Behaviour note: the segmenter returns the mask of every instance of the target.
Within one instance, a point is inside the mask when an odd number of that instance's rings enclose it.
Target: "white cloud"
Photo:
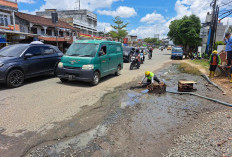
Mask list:
[[[148,14],[140,20],[140,22],[144,22],[150,24],[157,22],[164,23],[166,21],[164,17],[160,14],[156,14],[155,12],[151,14]]]
[[[122,17],[123,18],[129,18],[134,16],[138,14],[137,13],[134,8],[129,7],[125,6],[122,6],[118,7],[115,11],[107,10],[98,10],[98,13],[102,15],[106,15],[115,17],[118,16]]]
[[[21,3],[25,3],[32,4],[36,2],[33,0],[19,0],[16,2]]]
[[[135,29],[130,31],[129,34],[134,35],[138,35],[139,38],[154,37],[155,34],[159,34],[160,36],[160,38],[166,37],[166,35],[168,31],[168,27],[164,27],[163,24],[153,24],[155,25],[139,26],[139,27]]]
[[[148,14],[143,18],[142,17],[141,22],[146,22],[154,25],[143,26],[139,26],[139,27],[135,29],[130,31],[131,34],[137,35],[141,38],[154,36],[154,34],[167,34],[169,30],[169,28],[168,28],[172,20],[179,19],[186,15],[188,16],[192,14],[193,14],[197,15],[200,19],[202,23],[206,21],[205,20],[207,13],[212,11],[212,6],[211,8],[210,3],[213,1],[211,0],[177,0],[175,4],[175,6],[176,16],[175,16],[171,18],[162,25],[159,24],[159,20],[155,22],[155,18],[158,16],[160,16],[160,20],[162,17],[159,15],[153,15],[156,13]],[[223,20],[222,21],[224,25],[227,24],[227,20],[229,19],[229,24],[232,24],[232,16],[231,18],[227,18]],[[218,4],[220,5],[221,4],[223,0],[218,0]],[[157,24],[154,23],[157,22]],[[149,20],[150,18],[150,22]]]
[[[75,8],[75,7],[79,7],[79,4],[75,2],[77,2],[77,0],[45,0],[45,4],[41,6],[39,10],[42,11],[45,9],[53,9],[55,8],[61,10],[69,9],[71,10]],[[93,11],[97,9],[104,8],[110,8],[113,3],[115,2],[122,1],[120,0],[81,0],[81,9],[87,9],[91,11]]]
[[[113,30],[110,23],[100,22],[98,22],[97,30],[100,31],[107,33]]]

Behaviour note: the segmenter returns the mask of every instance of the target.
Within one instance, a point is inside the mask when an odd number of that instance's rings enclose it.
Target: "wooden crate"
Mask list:
[[[178,83],[178,91],[181,92],[191,92],[197,89],[194,88],[194,84],[196,84],[196,82],[194,81],[180,80]]]
[[[149,93],[161,94],[166,93],[166,84],[164,83],[159,83],[161,84],[153,83],[155,84],[151,84],[147,87],[149,91]]]

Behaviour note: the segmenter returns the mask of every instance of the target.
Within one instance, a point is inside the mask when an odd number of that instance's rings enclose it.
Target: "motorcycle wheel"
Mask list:
[[[134,65],[132,63],[130,66],[130,70],[133,70]]]

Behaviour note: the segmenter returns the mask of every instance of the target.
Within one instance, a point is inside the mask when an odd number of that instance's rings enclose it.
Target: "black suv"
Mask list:
[[[123,48],[123,58],[124,62],[129,62],[127,63],[131,62],[131,58],[132,56],[135,52],[135,48],[134,47],[126,46],[124,47]]]
[[[63,54],[57,47],[51,45],[47,45],[40,43],[41,44],[36,43],[38,44],[17,44],[5,47],[0,50],[0,83],[5,83],[10,87],[14,87],[12,88],[18,87],[22,85],[25,79],[37,76],[44,75],[56,72],[56,68]]]

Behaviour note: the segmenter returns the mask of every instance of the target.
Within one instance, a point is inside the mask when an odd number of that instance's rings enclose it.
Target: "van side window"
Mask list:
[[[121,52],[122,50],[121,51],[121,46],[117,45],[116,50],[117,52]]]
[[[107,51],[107,48],[104,44],[101,48],[101,50],[103,53],[103,55],[106,55]]]
[[[116,45],[112,44],[110,44],[109,47],[109,51],[108,52],[112,54],[115,54],[116,52]]]

